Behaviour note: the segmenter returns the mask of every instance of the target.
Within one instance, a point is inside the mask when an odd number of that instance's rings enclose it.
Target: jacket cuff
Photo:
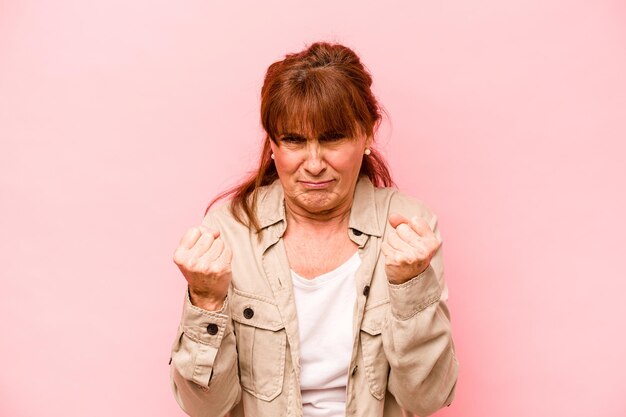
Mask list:
[[[186,293],[181,324],[184,332],[188,337],[196,342],[219,348],[224,334],[229,317],[226,312],[227,310],[228,296],[222,307],[219,311],[211,311],[203,309],[193,305],[190,299],[189,292],[187,289]]]
[[[183,377],[203,387],[207,387],[212,377],[214,364],[229,318],[227,314],[227,299],[220,311],[208,311],[195,306],[191,303],[188,290],[186,292],[180,328],[182,336],[174,346],[172,358],[175,365]]]
[[[400,320],[405,320],[415,315],[440,299],[441,294],[441,290],[438,279],[434,270],[430,264],[423,272],[404,283],[400,284],[396,284],[388,283],[391,310],[394,317]]]

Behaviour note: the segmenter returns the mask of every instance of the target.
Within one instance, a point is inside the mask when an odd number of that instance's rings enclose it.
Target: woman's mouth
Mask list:
[[[322,189],[327,187],[334,181],[332,180],[328,180],[326,181],[300,181],[300,182],[304,187],[314,189]]]

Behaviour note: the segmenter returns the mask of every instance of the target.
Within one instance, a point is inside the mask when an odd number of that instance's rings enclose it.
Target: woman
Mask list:
[[[375,416],[428,415],[453,401],[458,370],[450,324],[440,239],[436,217],[422,203],[394,190],[385,161],[372,145],[381,117],[379,106],[370,89],[373,80],[353,51],[344,46],[317,42],[300,53],[291,54],[269,66],[262,89],[261,120],[267,134],[257,173],[215,200],[231,195],[231,201],[207,212],[201,225],[187,230],[173,256],[188,284],[181,322],[172,348],[171,379],[176,401],[190,416]]]

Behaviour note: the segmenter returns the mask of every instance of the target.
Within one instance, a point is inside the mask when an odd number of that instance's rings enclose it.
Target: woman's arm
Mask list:
[[[235,337],[227,303],[231,277],[232,252],[221,237],[219,228],[208,212],[200,226],[189,229],[184,235],[174,253],[174,260],[188,283],[181,320],[175,341],[172,346],[170,377],[175,398],[182,409],[192,417],[222,417],[239,402],[241,394],[238,372],[238,361]]]
[[[238,365],[235,339],[230,318],[227,313],[227,304],[225,303],[221,311],[214,312],[201,309],[192,304],[187,293],[182,317],[175,340],[172,347],[170,378],[175,399],[183,410],[192,417],[223,417],[239,402],[241,394],[238,372]]]
[[[450,404],[454,397],[459,365],[456,356],[451,331],[450,315],[446,304],[448,291],[443,275],[443,256],[441,246],[439,246],[426,269],[418,275],[401,284],[389,284],[390,310],[383,331],[383,347],[391,368],[388,381],[388,389],[394,396],[401,407],[422,417],[430,415],[439,409]],[[427,222],[437,238],[441,241],[436,217],[433,214]]]

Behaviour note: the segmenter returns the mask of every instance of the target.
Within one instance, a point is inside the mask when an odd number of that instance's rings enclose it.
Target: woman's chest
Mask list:
[[[328,239],[313,239],[304,235],[293,235],[285,237],[284,242],[286,255],[290,269],[294,271],[301,276],[310,279],[326,273],[335,269],[347,261],[357,250],[359,247],[346,236],[338,236]]]
[[[342,297],[338,290],[324,298],[329,302],[324,307],[308,308],[309,312],[322,311],[332,320],[321,328],[305,328],[323,322],[313,317],[305,318],[307,309],[298,306],[298,294],[292,279],[284,241],[280,239],[277,243],[263,250],[254,251],[238,250],[238,258],[233,257],[233,274],[229,305],[238,353],[240,382],[245,392],[262,401],[272,401],[289,386],[285,392],[319,384],[319,380],[309,381],[307,376],[325,375],[330,386],[337,389],[335,382],[339,380],[345,381],[347,376],[369,386],[373,396],[380,400],[384,394],[388,366],[384,358],[381,333],[388,305],[383,279],[377,267],[377,246],[365,245],[361,251],[362,258],[352,280],[343,289],[350,289],[350,296]],[[308,362],[317,355],[309,349],[321,346],[324,357],[343,359],[340,367],[331,368],[325,373],[306,371],[319,368],[320,363]],[[331,338],[334,330],[340,331],[343,348],[339,349],[337,339]],[[337,312],[333,308],[345,308],[345,312]],[[296,386],[288,385],[296,381],[300,384]],[[296,375],[295,381],[287,377]],[[328,338],[325,344],[320,338]],[[299,319],[305,319],[302,324]]]

